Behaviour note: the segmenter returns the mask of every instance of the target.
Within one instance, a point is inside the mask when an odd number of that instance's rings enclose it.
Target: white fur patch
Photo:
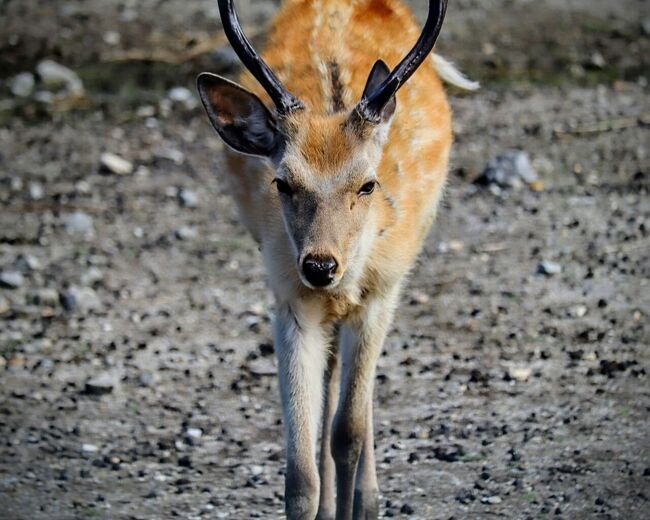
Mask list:
[[[319,301],[295,301],[289,306],[283,306],[279,309],[274,321],[276,351],[278,359],[280,385],[287,438],[288,454],[294,454],[309,445],[311,449],[310,457],[315,457],[317,436],[322,410],[322,383],[325,370],[328,339],[322,323],[323,313]]]
[[[443,81],[464,90],[471,91],[477,91],[480,87],[480,83],[476,81],[472,81],[456,68],[454,64],[441,56],[433,53],[432,58],[433,64],[435,69]]]

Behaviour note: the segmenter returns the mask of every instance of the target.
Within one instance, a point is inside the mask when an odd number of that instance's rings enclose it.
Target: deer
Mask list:
[[[227,146],[225,179],[242,221],[259,246],[275,302],[273,332],[286,441],[285,511],[288,519],[377,519],[379,511],[379,492],[374,453],[373,396],[376,365],[398,304],[400,293],[436,215],[447,174],[452,139],[451,112],[442,80],[472,91],[477,87],[448,61],[431,52],[440,33],[447,6],[446,0],[429,0],[427,18],[421,32],[410,9],[400,0],[286,0],[272,22],[264,53],[260,56],[244,33],[232,0],[217,0],[224,33],[245,68],[239,84],[206,71],[197,77],[197,89],[211,124]]]

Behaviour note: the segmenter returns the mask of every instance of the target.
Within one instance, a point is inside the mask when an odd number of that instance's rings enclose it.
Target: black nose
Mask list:
[[[333,282],[338,265],[334,257],[309,255],[304,259],[302,267],[304,275],[309,283],[316,287],[325,287]]]

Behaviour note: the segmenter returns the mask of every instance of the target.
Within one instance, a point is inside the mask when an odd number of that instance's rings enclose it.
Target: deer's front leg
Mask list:
[[[376,470],[374,443],[373,410],[372,395],[368,401],[367,412],[367,420],[363,448],[356,477],[353,518],[357,520],[369,520],[378,518],[379,512],[378,486]]]
[[[317,520],[334,520],[336,508],[335,496],[336,490],[336,483],[335,466],[331,451],[331,440],[332,424],[338,400],[340,380],[340,364],[338,360],[338,345],[330,355],[324,383],[324,401],[325,407],[322,420],[320,458],[320,500]]]
[[[376,477],[374,473],[374,455],[372,429],[371,407],[375,368],[388,327],[391,321],[398,289],[396,288],[389,296],[369,301],[359,319],[344,325],[341,331],[341,348],[342,366],[341,395],[333,426],[332,451],[336,465],[337,479],[337,520],[346,520],[355,519],[376,518],[378,514]],[[365,459],[357,477],[359,462],[363,450]]]
[[[285,486],[285,502],[287,518],[291,520],[313,520],[317,514],[319,498],[319,478],[316,463],[316,440],[322,404],[322,382],[325,366],[327,343],[325,332],[322,328],[319,310],[316,306],[304,303],[294,303],[279,307],[274,325],[275,347],[278,360],[280,389],[283,408],[287,451],[287,470]]]

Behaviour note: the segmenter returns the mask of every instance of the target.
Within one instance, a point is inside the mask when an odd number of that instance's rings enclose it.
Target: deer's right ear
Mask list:
[[[235,150],[242,153],[256,156],[271,157],[278,149],[283,137],[279,131],[274,117],[264,104],[257,96],[233,82],[219,76],[209,73],[201,73],[197,79],[197,85],[200,97],[214,128],[226,143]]]

